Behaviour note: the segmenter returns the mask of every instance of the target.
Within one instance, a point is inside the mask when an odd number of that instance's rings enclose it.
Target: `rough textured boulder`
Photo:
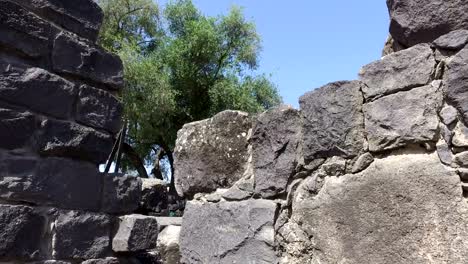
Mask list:
[[[253,172],[255,176],[255,192],[260,194],[263,197],[272,197],[285,192],[290,177],[294,172],[296,164],[296,153],[300,137],[300,117],[298,111],[288,106],[283,106],[265,112],[258,116],[252,131],[252,136],[250,141],[252,145],[252,152]]]
[[[72,32],[73,32],[82,37],[95,41],[97,38],[103,17],[103,14],[97,3],[91,0],[81,0],[70,2],[71,1],[51,0],[14,0],[17,2],[27,7],[37,14]]]
[[[70,74],[85,78],[91,81],[108,85],[109,88],[116,89],[122,88],[123,84],[123,68],[122,63],[119,57],[113,54],[109,53],[98,47],[86,42],[80,41],[67,34],[61,33],[53,40],[52,62],[54,71],[65,74]]]
[[[466,81],[467,77],[468,68],[468,64],[466,62],[468,58],[468,47],[465,47],[451,59],[447,66],[445,78],[445,89],[448,101],[454,105],[461,114],[464,122],[468,124],[468,85]]]
[[[252,128],[251,119],[246,113],[235,111],[224,111],[209,119],[187,124],[179,131],[174,154],[175,178],[176,189],[180,196],[190,197],[197,193],[201,192],[208,193],[214,191],[218,188],[230,187],[243,176],[248,157],[247,151],[249,130]]]
[[[219,264],[228,263],[276,263],[277,260],[274,248],[274,232],[273,225],[277,206],[273,201],[263,200],[249,200],[238,202],[221,202],[216,204],[192,202],[189,202],[184,214],[184,218],[180,238],[181,258],[181,263],[221,263]]]
[[[35,204],[53,205],[62,208],[68,208],[96,210],[100,207],[100,191],[102,187],[102,182],[98,173],[93,165],[85,162],[75,161],[59,158],[38,159],[34,157],[8,155],[4,153],[0,153],[0,197],[7,200],[18,201],[23,201]]]
[[[361,81],[366,84],[362,89],[365,99],[369,100],[389,94],[395,93],[402,90],[407,90],[412,88],[430,83],[436,62],[429,44],[421,44],[406,50],[391,54],[379,60],[364,66],[359,73]]]
[[[407,145],[424,143],[429,142],[437,142],[438,129],[439,125],[438,112],[442,105],[442,93],[436,84],[412,89],[412,90],[389,95],[364,105],[364,109],[366,120],[366,129],[369,142],[369,150],[374,152],[397,148]]]
[[[82,85],[79,90],[77,106],[77,121],[86,125],[100,129],[104,129],[115,134],[121,129],[121,117],[123,109],[121,104],[118,99],[108,92],[85,85]]]
[[[180,226],[168,226],[162,230],[162,232],[158,236],[157,245],[158,253],[160,254],[162,263],[167,264],[179,264],[180,260],[179,239],[181,228]]]
[[[364,129],[364,119],[362,111],[363,98],[361,93],[362,83],[357,81],[341,82],[331,83],[304,95],[299,100],[300,106],[302,113],[302,135],[304,158],[306,162],[317,158],[337,156],[349,157],[353,157],[359,154],[363,149],[365,140],[363,135]]]
[[[46,156],[57,156],[75,158],[89,161],[98,164],[105,162],[111,152],[113,144],[111,137],[107,134],[95,130],[88,127],[79,125],[75,123],[50,119],[43,121],[41,125],[41,132],[38,136],[37,142],[40,154]]]
[[[106,255],[110,249],[110,217],[106,215],[86,212],[74,211],[61,211],[55,222],[55,232],[52,245],[54,258],[59,259],[69,259],[73,258],[82,259],[96,259],[107,256]]]
[[[11,109],[3,108],[0,103],[0,138],[2,139],[0,142],[0,147],[6,149],[14,149],[21,148],[29,144],[32,137],[35,131],[39,125],[37,120],[30,112],[24,111],[16,111]]]
[[[142,183],[139,177],[128,176],[120,174],[100,174],[99,177],[104,177],[102,204],[101,211],[108,213],[132,213],[139,207],[141,198],[141,187]]]
[[[45,257],[46,253],[46,249],[43,245],[42,240],[46,235],[46,231],[45,229],[47,222],[46,218],[34,210],[33,208],[25,206],[5,205],[0,205],[0,236],[2,241],[0,244],[0,259],[7,258],[5,259],[11,258],[38,259]]]
[[[451,32],[436,39],[433,43],[434,46],[439,49],[448,50],[453,50],[457,51],[463,48],[468,42],[468,30],[464,29],[459,29],[461,30],[456,30]]]
[[[119,217],[119,223],[117,232],[114,236],[112,243],[112,249],[116,252],[135,252],[152,249],[156,247],[157,238],[158,238],[159,229],[156,217],[140,215],[128,215]]]
[[[459,29],[464,29],[468,28],[468,14],[464,11],[468,9],[468,2],[461,0],[451,0],[447,1],[443,0],[430,1],[422,0],[387,0],[387,4],[391,18],[390,31],[394,39],[408,47],[420,43],[429,43],[441,36],[452,31]]]
[[[74,84],[57,75],[40,68],[27,68],[0,61],[0,71],[3,71],[0,75],[0,99],[8,102],[15,103],[28,107],[32,110],[41,113],[50,115],[59,118],[68,118],[72,113],[76,95],[76,90]]]
[[[468,242],[462,238],[467,235],[468,229],[466,222],[468,207],[463,197],[459,178],[456,173],[441,165],[436,154],[403,154],[376,160],[367,170],[359,174],[328,178],[323,187],[316,197],[310,200],[296,200],[292,218],[302,223],[302,229],[312,240],[314,250],[307,252],[307,257],[314,263],[455,263],[464,263],[468,255]]]
[[[46,56],[48,52],[48,40],[55,30],[52,25],[34,15],[23,8],[21,6],[9,1],[1,0],[0,3],[0,27],[0,46],[8,47],[24,55],[34,58]]]

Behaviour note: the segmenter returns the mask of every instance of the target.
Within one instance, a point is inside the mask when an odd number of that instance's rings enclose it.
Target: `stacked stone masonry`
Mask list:
[[[88,263],[147,263],[157,257],[148,252],[155,250],[159,231],[158,221],[156,217],[135,214],[135,212],[155,212],[154,208],[164,203],[161,199],[154,200],[153,188],[160,190],[159,197],[164,197],[165,184],[159,183],[144,184],[146,180],[117,174],[101,174],[97,166],[105,162],[114,144],[115,136],[121,128],[122,105],[118,98],[118,93],[123,86],[123,67],[119,58],[97,46],[96,41],[104,14],[93,0],[68,1],[56,0],[0,0],[0,239],[0,263],[65,263],[69,264]]]
[[[209,119],[187,124],[179,131],[175,151],[175,176],[177,192],[188,200],[183,219],[155,216],[165,209],[166,186],[159,181],[98,172],[98,165],[107,158],[121,123],[122,106],[116,96],[123,85],[122,65],[119,58],[95,45],[103,13],[92,0],[67,1],[51,0],[0,0],[0,263],[120,264],[133,263],[301,263],[379,263],[466,263],[468,256],[468,20],[464,1],[387,0],[390,17],[390,36],[384,49],[384,57],[363,67],[358,80],[334,82],[309,92],[299,99],[300,110],[284,105],[254,116],[238,111],[225,111]]]
[[[391,19],[390,36],[382,58],[363,67],[359,74],[359,80],[334,82],[309,92],[299,99],[300,111],[284,105],[255,116],[233,111],[223,112],[210,119],[186,125],[179,131],[175,154],[176,188],[188,201],[180,232],[180,263],[348,263],[466,263],[468,256],[468,84],[468,20],[464,1],[451,0],[446,1],[387,0]]]

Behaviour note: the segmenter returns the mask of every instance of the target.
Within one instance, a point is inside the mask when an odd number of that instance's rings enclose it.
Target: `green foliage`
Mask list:
[[[106,13],[99,41],[106,48],[119,54],[124,62],[126,87],[122,96],[129,125],[129,135],[132,145],[142,157],[151,158],[149,154],[156,145],[161,147],[170,152],[174,146],[177,131],[185,123],[210,117],[220,111],[228,109],[239,110],[256,113],[281,103],[281,99],[274,84],[270,81],[267,75],[256,75],[252,73],[258,68],[258,60],[260,49],[260,39],[252,22],[246,21],[240,8],[234,6],[226,16],[209,17],[200,13],[190,0],[177,0],[169,2],[162,12],[151,0],[102,0],[98,2]]]

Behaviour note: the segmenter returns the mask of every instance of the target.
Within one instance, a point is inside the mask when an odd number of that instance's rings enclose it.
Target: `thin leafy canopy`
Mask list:
[[[124,63],[126,87],[122,96],[129,128],[130,145],[143,157],[147,159],[154,158],[155,151],[162,149],[170,153],[174,146],[177,132],[185,123],[210,117],[220,111],[228,109],[239,110],[256,113],[279,104],[281,99],[274,85],[265,74],[253,74],[259,64],[260,38],[252,22],[246,21],[240,8],[234,6],[227,15],[215,17],[204,16],[189,0],[178,0],[169,2],[162,11],[152,0],[99,0],[105,14],[105,18],[99,40],[104,47],[120,55]]]

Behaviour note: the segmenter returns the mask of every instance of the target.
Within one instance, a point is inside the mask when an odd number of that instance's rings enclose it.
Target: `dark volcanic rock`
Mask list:
[[[441,164],[436,154],[410,154],[396,155],[377,160],[366,170],[361,173],[337,178],[328,177],[321,191],[313,199],[297,200],[293,203],[294,208],[292,218],[296,222],[301,223],[301,228],[307,234],[300,244],[311,242],[314,250],[302,252],[302,256],[312,263],[339,263],[345,261],[350,264],[373,263],[387,264],[402,263],[464,263],[468,256],[468,243],[461,238],[468,235],[466,220],[468,216],[468,206],[462,196],[462,190],[459,177],[456,173]],[[301,197],[301,192],[295,197]]]
[[[24,157],[20,156],[2,155],[0,162],[0,197],[7,200],[18,201],[24,201],[36,204],[51,205],[57,206],[61,208],[73,208],[80,209],[97,210],[100,205],[100,193],[102,186],[102,181],[96,167],[89,163],[58,158],[38,159],[35,157]]]
[[[348,157],[353,157],[358,155],[363,149],[365,141],[364,136],[364,119],[362,111],[363,97],[361,91],[363,84],[358,81],[341,82],[331,83],[304,95],[299,100],[300,106],[303,116],[303,126],[302,130],[304,159],[308,162],[316,158],[323,158],[335,156]]]
[[[447,65],[445,77],[445,90],[448,101],[452,103],[457,109],[460,112],[464,122],[468,125],[468,82],[467,84],[468,76],[468,64],[466,63],[468,59],[468,47],[467,46],[453,57]]]
[[[468,30],[464,29],[459,29],[461,30],[456,30],[449,33],[440,37],[433,42],[434,46],[440,49],[453,50],[459,50],[463,48],[468,42]]]
[[[104,177],[103,196],[103,204],[101,210],[107,213],[131,213],[135,211],[139,206],[141,197],[141,187],[142,183],[139,177],[126,176],[121,174],[101,174],[100,177]]]
[[[189,263],[193,264],[212,263],[226,264],[231,263],[252,263],[263,264],[277,263],[277,259],[274,248],[274,219],[277,206],[273,201],[265,200],[249,200],[238,202],[222,202],[214,204],[208,203],[189,202],[184,214],[180,236],[180,241],[181,263]]]
[[[379,60],[365,66],[361,69],[360,76],[360,80],[367,85],[362,87],[364,96],[367,100],[415,87],[425,85],[429,83],[436,63],[431,49],[428,44],[422,44],[399,52],[393,53]]]
[[[253,170],[255,177],[255,191],[263,197],[271,197],[279,194],[284,193],[290,176],[294,174],[296,163],[296,152],[300,137],[299,133],[301,129],[299,112],[296,110],[287,106],[283,106],[265,112],[258,116],[253,128],[251,140],[252,148],[252,154]]]
[[[97,214],[88,212],[70,211],[61,211],[55,223],[55,232],[52,246],[53,248],[53,257],[57,259],[68,259],[72,258],[87,259],[95,259],[104,257],[109,253],[110,245],[111,220],[109,216],[102,214]]]
[[[8,102],[22,105],[28,107],[32,110],[59,118],[68,118],[72,112],[73,107],[76,95],[76,91],[74,84],[58,76],[40,68],[26,68],[19,66],[12,65],[8,63],[0,61],[0,99],[4,100]]]
[[[96,164],[103,163],[107,158],[112,149],[113,144],[112,139],[109,135],[97,131],[93,129],[69,122],[59,121],[50,119],[42,122],[41,128],[42,132],[38,136],[38,146],[41,155],[67,157],[76,158],[89,161]]]
[[[46,253],[41,245],[42,241],[45,237],[47,221],[45,217],[34,211],[34,209],[26,206],[0,205],[0,236],[1,240],[0,247],[0,258],[12,258],[39,259],[44,257]]]
[[[437,142],[438,128],[439,124],[438,113],[442,105],[442,94],[440,90],[432,85],[428,85],[407,91],[389,95],[364,105],[364,109],[366,120],[366,130],[369,143],[369,150],[372,152],[381,151],[400,147],[411,144],[416,144],[428,142]]]
[[[142,185],[140,205],[140,211],[147,212],[162,213],[162,211],[168,208],[168,184],[158,179],[148,179],[142,178]]]
[[[179,131],[174,154],[175,180],[176,189],[180,196],[190,197],[197,193],[208,193],[214,191],[218,188],[223,188],[230,187],[243,176],[247,162],[248,156],[247,150],[248,144],[248,135],[252,125],[251,120],[247,113],[235,111],[224,111],[209,119],[187,124]]]
[[[119,259],[111,257],[107,257],[109,258],[101,259],[93,259],[87,260],[81,263],[82,264],[122,264],[119,260]]]
[[[38,122],[35,117],[31,113],[27,112],[18,112],[14,110],[6,109],[2,108],[0,104],[0,147],[3,148],[10,149],[21,148],[28,145],[29,142],[32,137],[34,132],[38,126]]]
[[[61,73],[70,74],[83,78],[88,79],[94,82],[105,84],[110,88],[115,89],[120,89],[123,85],[123,68],[122,63],[119,57],[113,54],[109,53],[98,47],[90,43],[84,42],[76,39],[67,34],[62,33],[57,36],[53,42],[52,62],[54,71]]]
[[[18,51],[27,56],[35,58],[46,56],[49,52],[48,47],[49,39],[57,32],[51,25],[20,6],[12,2],[4,0],[0,0],[0,46],[4,46],[9,49]]]
[[[91,40],[96,41],[103,17],[103,14],[99,6],[93,0],[76,0],[72,1],[54,0],[14,0],[17,2],[28,8],[40,16],[55,23],[55,24],[64,28],[80,36]]]
[[[140,215],[128,215],[119,217],[119,226],[117,232],[114,237],[112,243],[112,249],[116,252],[136,252],[155,248],[159,231],[158,223],[155,217]]]
[[[408,47],[421,43],[429,43],[441,36],[455,30],[468,28],[468,15],[466,11],[468,8],[468,3],[464,0],[452,0],[448,1],[444,0],[429,1],[423,0],[387,0],[387,4],[391,18],[390,31],[394,39]]]
[[[105,91],[93,88],[84,84],[80,89],[78,97],[79,97],[77,105],[77,121],[89,126],[107,130],[108,131],[115,134],[121,129],[121,117],[123,109],[121,104],[118,99],[111,94]]]

